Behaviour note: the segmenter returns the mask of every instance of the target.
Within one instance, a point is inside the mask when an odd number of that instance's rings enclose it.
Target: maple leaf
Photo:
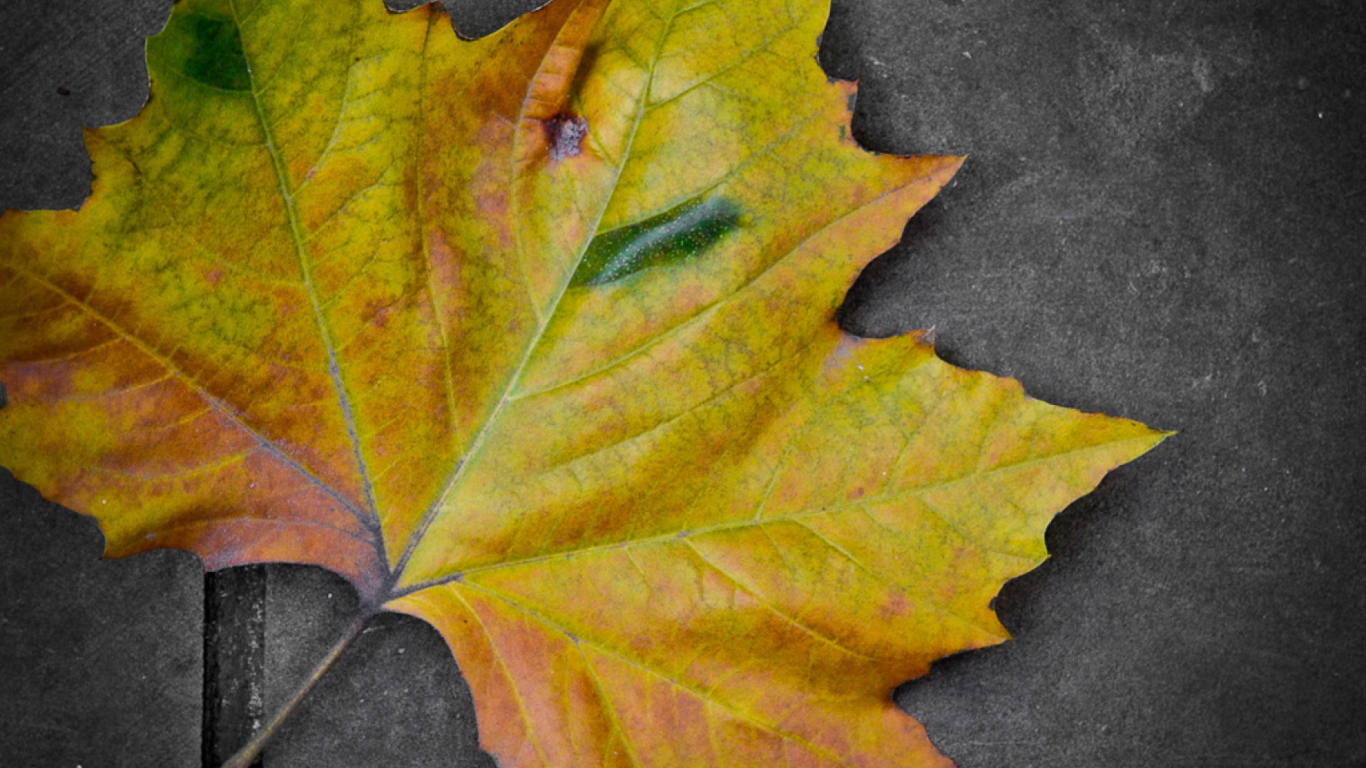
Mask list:
[[[0,460],[52,498],[99,519],[111,557],[171,546],[198,552],[210,569],[270,560],[318,564],[350,578],[367,608],[420,616],[443,634],[475,694],[482,743],[503,766],[706,765],[882,766],[947,764],[889,694],[941,656],[1006,638],[988,603],[1002,584],[1046,558],[1042,532],[1053,514],[1164,436],[1135,422],[1058,408],[1026,397],[1017,382],[944,364],[922,334],[869,342],[840,331],[834,312],[861,267],[896,242],[906,220],[948,181],[960,158],[879,156],[860,150],[848,132],[853,85],[828,82],[814,59],[827,8],[819,0],[559,0],[478,42],[461,42],[432,6],[391,18],[376,0],[312,9],[302,0],[184,0],[147,48],[153,97],[134,121],[86,133],[97,179],[82,211],[7,213],[0,221],[0,374],[10,400],[0,417]]]

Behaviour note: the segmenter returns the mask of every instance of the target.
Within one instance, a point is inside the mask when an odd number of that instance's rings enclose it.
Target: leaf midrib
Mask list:
[[[507,406],[516,400],[513,396],[569,288],[572,276],[581,262],[617,192],[621,173],[627,164],[652,91],[656,69],[664,43],[671,31],[673,21],[680,12],[676,10],[664,24],[653,54],[633,121],[632,130],[625,144],[611,183],[611,188],[578,252],[574,269],[568,270],[557,293],[546,310],[536,309],[539,327],[527,345],[518,365],[507,381],[496,406],[482,425],[450,476],[443,484],[441,492],[426,512],[408,542],[403,555],[391,571],[390,582],[391,599],[407,592],[395,589],[409,561],[448,499],[464,478],[466,470],[483,447],[490,432]],[[540,66],[527,86],[528,90],[516,125],[520,127],[525,119],[524,109],[531,90],[541,73],[545,61],[544,55]],[[508,155],[512,166],[510,177],[515,182],[517,152]],[[515,246],[521,262],[521,241],[518,237]],[[514,222],[518,219],[515,206],[511,211]],[[553,40],[545,55],[549,55],[554,45]]]
[[[682,531],[672,531],[634,538],[619,539],[594,545],[475,566],[441,577],[413,584],[393,592],[389,599],[396,599],[428,588],[454,583],[470,583],[468,576],[514,567],[542,563],[626,547],[645,545],[770,524],[790,522],[799,523],[822,515],[875,503],[913,497],[1006,472],[1019,471],[1033,465],[1074,455],[1101,451],[1130,443],[1146,443],[1152,438],[1140,436],[1075,448],[995,467],[984,472],[974,472],[951,479],[885,493],[866,496],[852,501],[805,509],[792,514],[758,520],[749,518],[718,523]],[[1032,556],[987,547],[951,525],[934,509],[929,512],[974,547],[985,552],[1032,562]]]
[[[320,338],[328,357],[328,373],[336,393],[362,484],[365,497],[364,515],[356,515],[359,523],[376,535],[382,562],[387,562],[384,552],[383,533],[375,502],[371,477],[365,462],[350,397],[343,380],[334,342],[313,281],[311,266],[304,247],[306,240],[295,200],[290,190],[289,177],[279,150],[273,129],[263,107],[248,53],[244,45],[242,54],[251,87],[249,91],[253,108],[265,139],[265,147],[272,162],[289,225],[291,243],[298,261],[304,288],[311,306]],[[241,17],[237,8],[237,0],[227,0],[239,38],[242,34]],[[351,510],[354,516],[357,509],[351,505]]]

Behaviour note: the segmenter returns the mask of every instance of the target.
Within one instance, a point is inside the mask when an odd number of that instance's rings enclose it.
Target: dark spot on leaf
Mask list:
[[[251,88],[250,76],[237,26],[232,20],[193,13],[174,15],[168,25],[166,33],[153,39],[163,48],[162,53],[187,77],[210,87],[230,91],[245,91]]]
[[[679,263],[699,256],[740,225],[741,209],[732,200],[719,196],[695,198],[651,218],[599,234],[590,244],[570,285],[577,286],[595,286],[619,280],[643,269]]]
[[[7,391],[4,384],[0,382],[0,410],[6,407],[8,403]]]
[[[550,160],[557,162],[580,155],[582,149],[582,143],[588,132],[588,123],[584,117],[565,114],[560,114],[545,122]]]

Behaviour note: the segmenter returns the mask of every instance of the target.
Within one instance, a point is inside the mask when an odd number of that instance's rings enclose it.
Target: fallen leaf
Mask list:
[[[870,342],[840,331],[834,313],[860,268],[896,242],[906,221],[958,169],[959,157],[882,157],[860,150],[848,132],[853,85],[828,82],[814,59],[827,8],[820,0],[559,0],[478,42],[460,42],[436,8],[389,17],[377,0],[316,7],[301,0],[184,0],[147,48],[153,96],[137,119],[86,133],[97,181],[82,211],[7,213],[0,222],[0,374],[10,402],[0,414],[0,460],[49,497],[99,519],[111,557],[169,546],[196,551],[210,568],[273,560],[319,564],[351,579],[368,608],[420,616],[444,634],[475,694],[482,744],[505,766],[867,766],[948,764],[889,694],[940,656],[1006,639],[988,603],[1004,582],[1044,560],[1043,530],[1054,513],[1163,436],[1131,421],[1057,408],[1026,397],[1017,382],[945,365],[922,335]]]

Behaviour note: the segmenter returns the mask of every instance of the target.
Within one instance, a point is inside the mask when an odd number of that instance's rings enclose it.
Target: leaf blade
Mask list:
[[[54,496],[99,516],[113,555],[169,545],[197,550],[211,567],[276,559],[319,563],[351,578],[369,606],[418,615],[441,630],[476,690],[483,743],[510,765],[820,765],[943,764],[917,723],[896,711],[887,694],[938,657],[1006,638],[988,604],[1002,583],[1046,558],[1042,530],[1055,512],[1164,436],[1137,423],[1056,408],[1026,398],[1016,382],[948,367],[919,336],[871,343],[840,332],[834,312],[860,268],[898,241],[904,222],[947,183],[962,158],[876,156],[860,150],[848,132],[854,86],[827,82],[814,57],[827,9],[819,2],[560,0],[479,42],[459,44],[432,8],[391,19],[373,2],[321,16],[301,13],[301,0],[185,0],[165,33],[148,43],[154,99],[135,121],[89,134],[98,182],[83,213],[6,214],[0,221],[0,300],[0,372],[14,400],[0,418],[0,456]],[[300,40],[319,38],[324,56],[305,55]]]

